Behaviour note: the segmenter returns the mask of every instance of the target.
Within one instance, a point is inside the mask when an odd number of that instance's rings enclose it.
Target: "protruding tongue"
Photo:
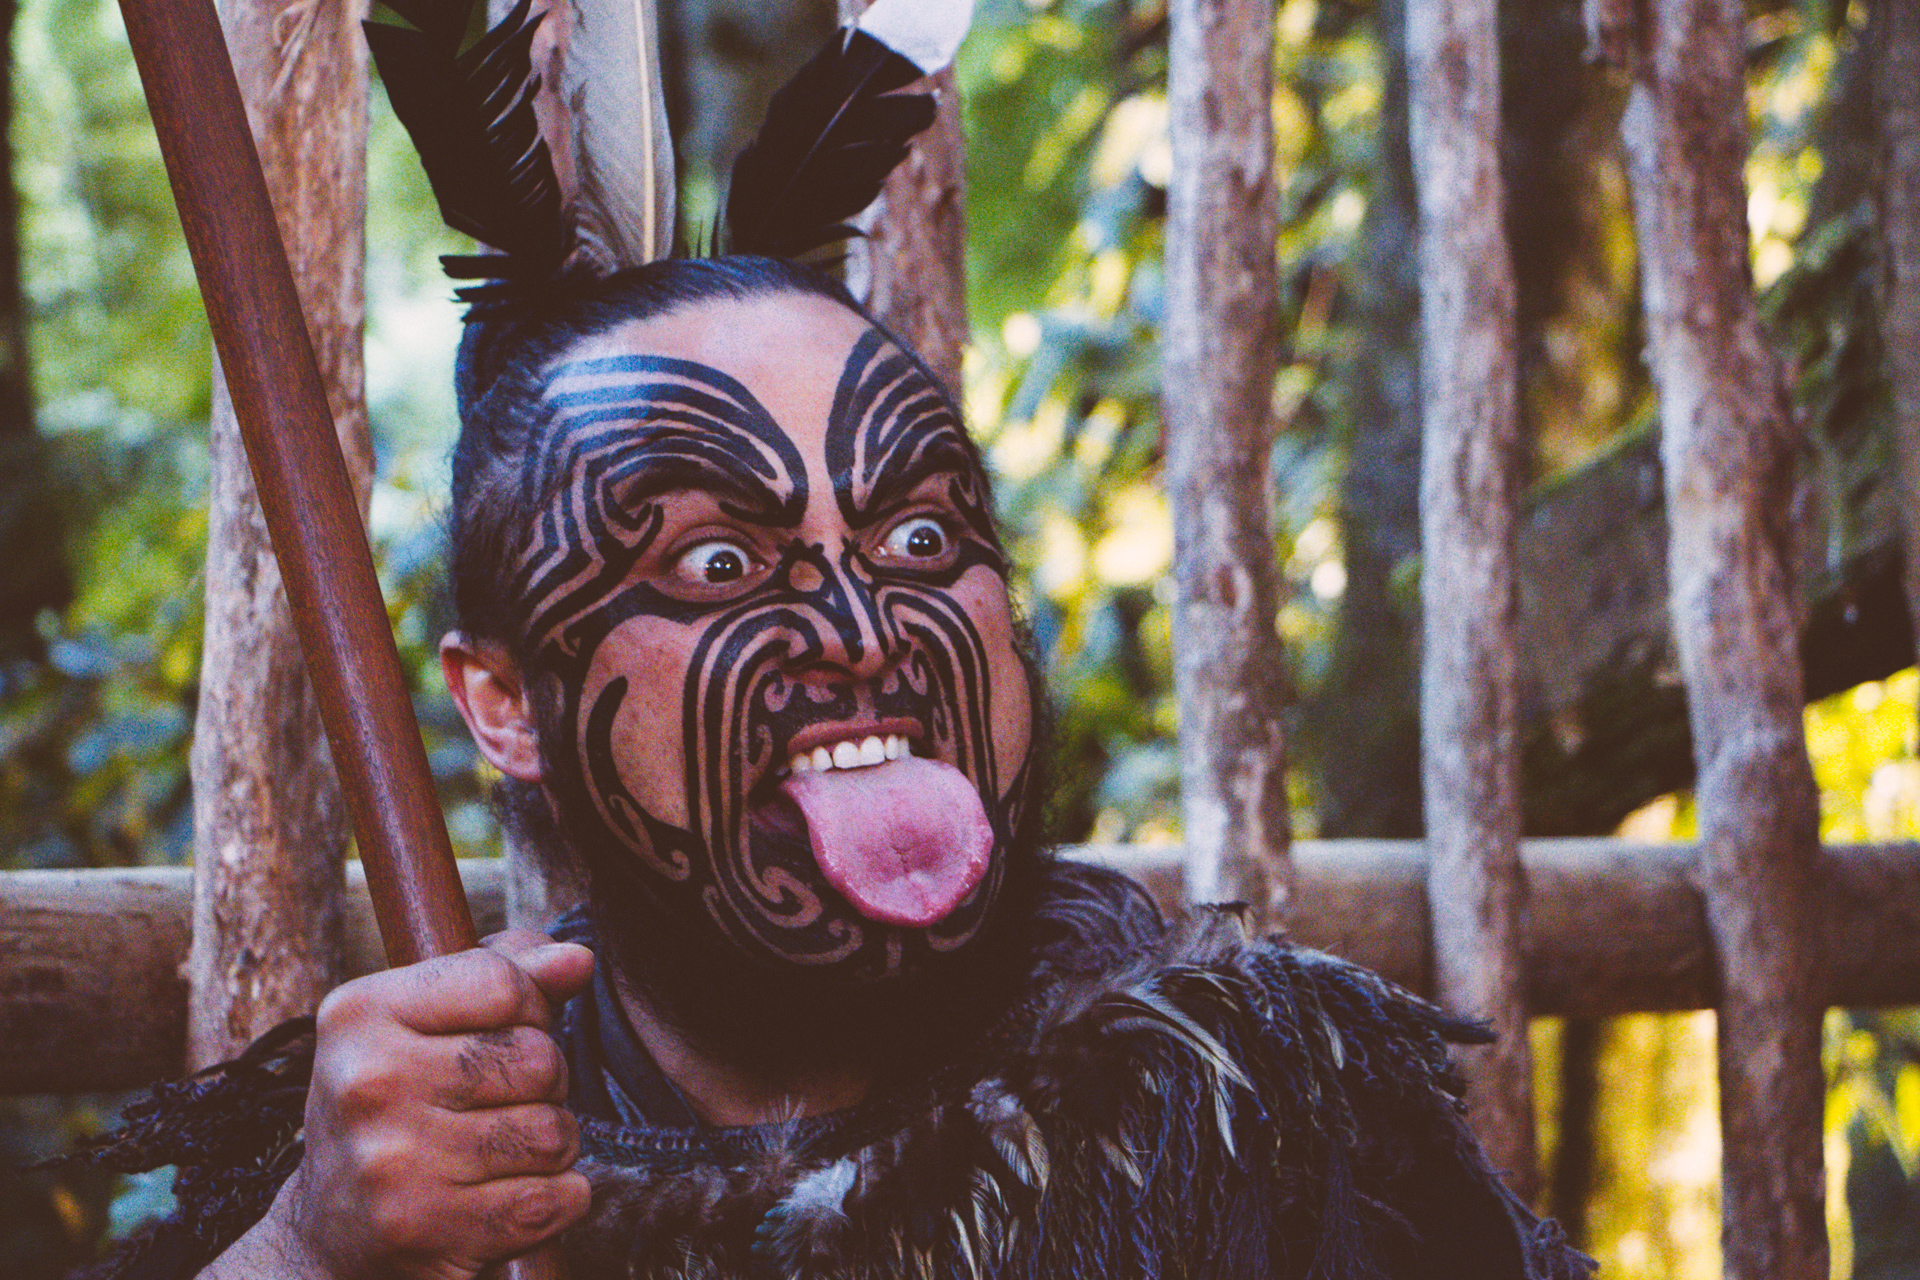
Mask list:
[[[796,804],[804,820],[814,856],[826,879],[862,914],[874,920],[909,927],[925,927],[947,916],[979,881],[988,867],[993,841],[992,829],[975,787],[960,771],[945,763],[910,756],[875,766],[796,774],[781,784],[781,791]]]

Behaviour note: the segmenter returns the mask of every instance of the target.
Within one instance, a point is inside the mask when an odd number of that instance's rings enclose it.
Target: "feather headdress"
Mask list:
[[[668,256],[674,244],[674,167],[662,98],[656,0],[498,0],[491,14],[485,0],[376,0],[365,27],[372,54],[396,113],[412,138],[447,223],[481,242],[487,252],[443,258],[450,276],[487,282],[460,290],[467,299],[488,303],[576,270],[599,276]],[[936,110],[931,94],[899,91],[950,64],[971,20],[972,0],[881,0],[841,31],[774,96],[766,122],[735,163],[718,242],[726,251],[798,258],[858,233],[851,220],[869,204]]]

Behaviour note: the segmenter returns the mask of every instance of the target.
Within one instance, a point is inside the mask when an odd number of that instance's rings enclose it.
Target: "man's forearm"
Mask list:
[[[199,1273],[197,1280],[336,1280],[331,1271],[285,1223],[287,1189],[283,1186],[280,1195],[264,1217]]]

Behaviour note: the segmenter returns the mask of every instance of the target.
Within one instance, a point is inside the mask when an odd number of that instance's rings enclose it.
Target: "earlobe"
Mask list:
[[[504,646],[492,641],[477,641],[454,631],[441,640],[440,659],[445,682],[482,755],[506,776],[525,782],[540,782],[544,775],[524,684],[516,664]]]

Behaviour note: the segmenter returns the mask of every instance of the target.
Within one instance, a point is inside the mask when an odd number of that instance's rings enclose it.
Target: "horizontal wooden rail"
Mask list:
[[[187,996],[179,970],[187,955],[191,912],[189,872],[179,869],[0,872],[0,1095],[116,1090],[178,1072]],[[1713,969],[1691,845],[1635,846],[1611,840],[1528,841],[1523,854],[1531,889],[1526,969],[1532,1012],[1594,1015],[1707,1007],[1715,1003]],[[1290,920],[1294,939],[1356,960],[1419,992],[1430,990],[1431,966],[1423,847],[1412,841],[1307,841],[1295,845],[1297,879]],[[1830,950],[1829,1000],[1852,1007],[1920,1004],[1920,844],[1831,847],[1824,856],[1823,931]],[[1179,849],[1095,845],[1071,852],[1135,875],[1166,905],[1181,900]],[[349,956],[355,973],[381,967],[381,952],[358,865],[349,869]],[[503,927],[503,862],[467,861],[460,865],[482,933]]]

